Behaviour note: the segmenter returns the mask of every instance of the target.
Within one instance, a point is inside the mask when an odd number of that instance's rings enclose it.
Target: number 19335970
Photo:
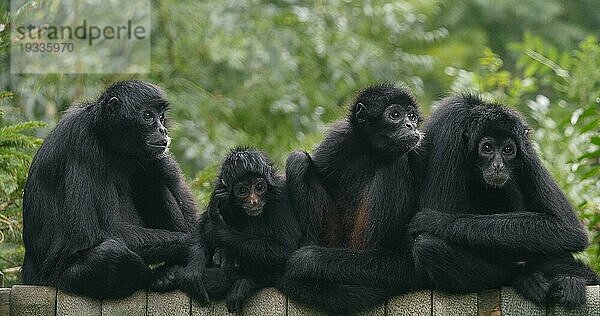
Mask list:
[[[22,52],[47,53],[53,53],[74,52],[74,44],[65,42],[56,42],[54,43],[20,43],[19,48]]]

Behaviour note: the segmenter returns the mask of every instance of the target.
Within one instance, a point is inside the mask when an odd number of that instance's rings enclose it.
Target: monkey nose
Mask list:
[[[504,165],[503,164],[499,164],[493,163],[492,166],[494,170],[494,171],[499,172],[503,170],[504,169]]]

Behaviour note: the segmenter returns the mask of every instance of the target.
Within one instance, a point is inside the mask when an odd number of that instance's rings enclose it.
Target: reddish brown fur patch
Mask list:
[[[350,248],[355,249],[364,249],[366,242],[366,233],[368,225],[368,214],[369,210],[368,205],[368,194],[363,194],[356,211],[354,214],[354,218],[352,230],[350,234],[348,243]]]
[[[343,239],[344,235],[344,228],[343,217],[338,214],[336,208],[332,207],[325,210],[324,219],[324,235],[323,237],[325,242],[328,247],[338,247],[342,246]]]

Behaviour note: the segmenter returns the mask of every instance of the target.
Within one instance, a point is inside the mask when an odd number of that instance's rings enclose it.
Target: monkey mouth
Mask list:
[[[419,146],[424,137],[423,138],[423,133],[419,130],[415,130],[415,131],[405,137],[406,142],[409,148],[409,151]]]
[[[395,135],[390,138],[391,147],[392,151],[398,151],[407,152],[413,149],[419,145],[422,138],[420,133],[417,131],[412,131],[414,132],[402,133],[399,135]]]
[[[253,209],[247,208],[245,208],[245,211],[247,215],[254,217],[259,216],[262,212],[262,208]]]
[[[486,183],[491,186],[499,188],[504,186],[508,180],[509,176],[504,174],[488,173],[487,173],[483,175],[483,177]]]
[[[161,140],[152,142],[148,142],[146,143],[149,148],[151,152],[157,155],[164,153],[166,151],[170,144],[170,138],[166,138]]]
[[[263,209],[264,203],[263,204],[255,206],[252,206],[244,207],[244,210],[247,215],[254,217],[258,216],[262,213]]]
[[[408,149],[408,153],[409,152],[416,149],[417,148],[421,145],[421,141],[423,140],[423,134],[420,133],[419,132],[417,141]]]
[[[155,142],[150,142],[147,144],[151,147],[164,148],[168,147],[169,143],[170,142],[166,139]]]

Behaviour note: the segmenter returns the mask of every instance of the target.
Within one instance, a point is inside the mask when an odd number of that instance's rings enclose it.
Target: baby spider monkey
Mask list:
[[[265,153],[252,148],[235,148],[224,160],[207,211],[203,216],[195,235],[196,243],[190,251],[189,264],[178,271],[175,284],[194,298],[203,301],[225,297],[227,307],[230,312],[240,312],[245,298],[261,288],[275,285],[282,274],[287,260],[293,251],[299,247],[301,235],[300,227],[290,207],[284,178],[279,174]],[[214,249],[219,249],[224,257],[218,266],[210,267],[212,256]]]

